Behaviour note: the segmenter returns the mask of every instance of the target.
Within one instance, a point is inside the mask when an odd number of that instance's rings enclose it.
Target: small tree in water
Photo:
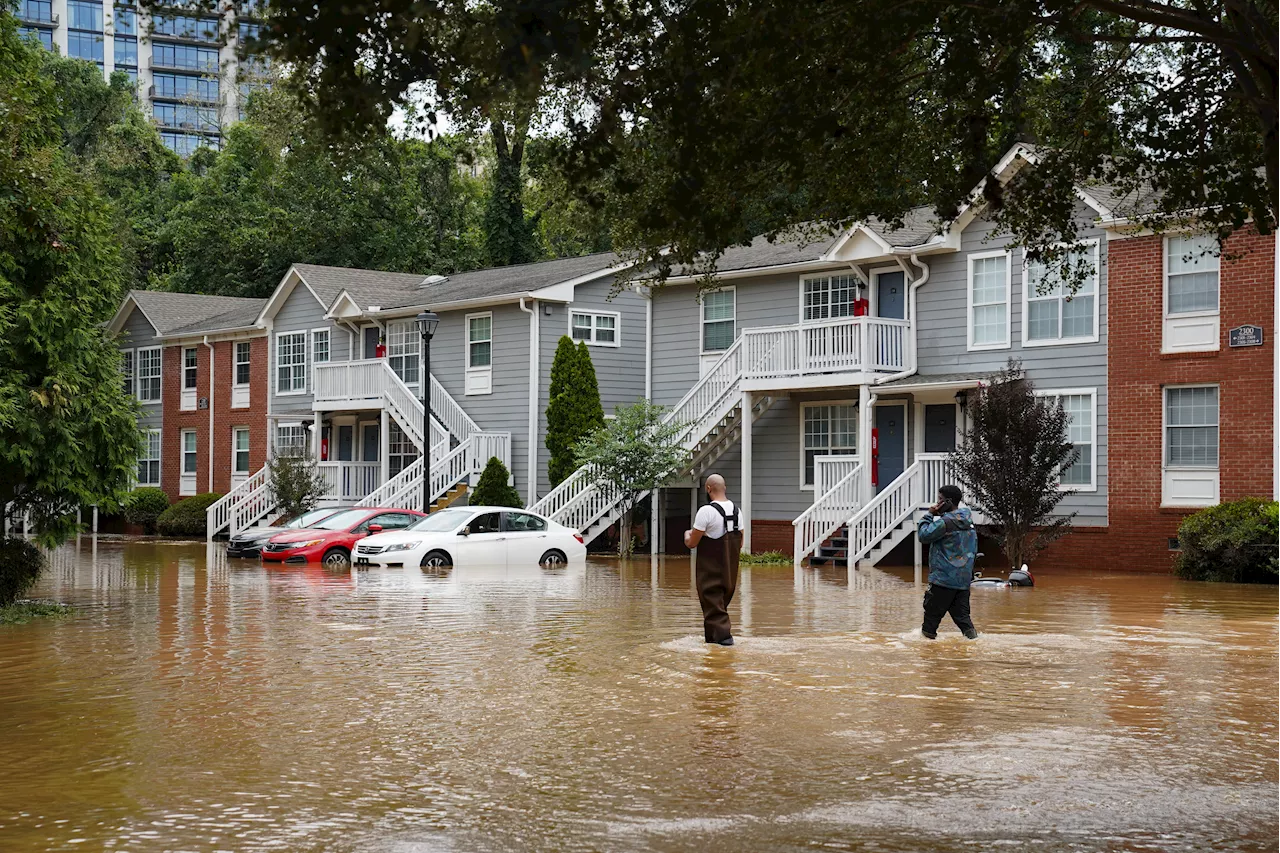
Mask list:
[[[314,508],[327,494],[328,486],[309,453],[302,451],[274,454],[268,462],[268,471],[272,490],[275,496],[278,509],[286,516],[294,516]]]
[[[617,408],[614,420],[591,432],[576,445],[577,460],[580,465],[586,466],[595,486],[609,498],[616,501],[622,510],[618,551],[620,558],[632,553],[632,516],[636,505],[644,495],[663,485],[688,464],[689,455],[679,440],[683,425],[663,422],[666,408],[643,399],[630,406]]]
[[[951,455],[950,464],[970,503],[986,515],[990,522],[980,529],[999,543],[1014,569],[1031,560],[1050,543],[1069,532],[1073,514],[1055,514],[1056,507],[1071,491],[1060,488],[1060,474],[1077,460],[1079,452],[1068,439],[1069,417],[1055,398],[1037,396],[1020,363],[1012,359],[988,387],[982,388],[967,408],[972,422],[961,446]]]

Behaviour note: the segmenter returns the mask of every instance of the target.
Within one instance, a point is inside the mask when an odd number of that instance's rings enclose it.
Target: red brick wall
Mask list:
[[[209,397],[213,415],[213,436],[214,492],[225,493],[230,487],[233,427],[250,428],[250,474],[265,464],[267,441],[266,427],[268,352],[267,337],[251,338],[251,387],[249,408],[231,409],[234,344],[231,340],[213,342],[216,357],[213,394],[209,385],[210,351],[203,343],[196,345],[199,374],[196,397]],[[197,469],[195,493],[209,492],[210,410],[181,411],[183,346],[165,347],[162,376],[164,417],[162,440],[162,465],[161,486],[171,500],[179,500],[181,469],[181,433],[189,428],[197,432]]]
[[[794,527],[790,520],[776,520],[756,519],[751,521],[752,551],[756,553],[761,553],[771,551],[778,551],[788,554],[794,554]]]

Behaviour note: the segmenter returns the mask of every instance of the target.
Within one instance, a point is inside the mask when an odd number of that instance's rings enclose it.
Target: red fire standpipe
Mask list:
[[[878,488],[879,482],[879,460],[878,437],[878,428],[873,428],[871,432],[871,482],[873,486]]]

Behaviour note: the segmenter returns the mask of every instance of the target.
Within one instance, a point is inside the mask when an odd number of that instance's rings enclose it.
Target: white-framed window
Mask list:
[[[1099,281],[1099,240],[1092,239],[1074,247],[1067,255],[1065,262],[1056,269],[1041,262],[1027,262],[1024,267],[1023,306],[1023,346],[1032,346],[1093,342],[1098,341]],[[1064,283],[1062,267],[1070,270],[1070,280]],[[1071,285],[1079,285],[1073,294]]]
[[[1059,401],[1068,417],[1068,439],[1078,451],[1077,461],[1060,473],[1059,483],[1061,488],[1077,491],[1097,491],[1097,416],[1095,388],[1037,390],[1037,395]]]
[[[144,433],[144,444],[143,453],[138,460],[137,486],[159,486],[162,442],[160,429],[146,429]]]
[[[180,494],[187,495],[195,494],[196,488],[196,477],[198,469],[198,438],[195,430],[183,430],[180,435],[181,461]]]
[[[135,394],[134,377],[134,361],[135,355],[133,350],[124,350],[122,353],[122,370],[123,388],[126,395],[132,398]]]
[[[300,423],[283,423],[276,426],[275,450],[276,454],[283,456],[305,455],[307,448],[307,431]]]
[[[150,347],[137,350],[137,361],[136,366],[138,399],[144,403],[152,403],[159,402],[162,396],[161,385],[161,373],[162,351],[161,347]]]
[[[233,431],[233,441],[232,476],[248,475],[250,467],[250,430],[246,427],[235,427]]]
[[[388,362],[394,372],[408,385],[416,385],[419,381],[419,361],[421,336],[412,320],[389,322],[386,328]]]
[[[1169,352],[1218,350],[1220,345],[1219,314],[1220,268],[1219,249],[1216,239],[1210,236],[1190,235],[1169,235],[1164,240],[1164,320],[1162,351]]]
[[[802,278],[802,320],[806,322],[816,322],[855,316],[855,301],[858,295],[858,280],[852,275],[826,275]]]
[[[313,375],[313,388],[314,386],[314,371],[316,365],[330,362],[330,331],[327,327],[323,329],[312,329],[311,334],[311,368]]]
[[[1206,506],[1216,504],[1219,499],[1219,387],[1214,384],[1164,387],[1162,504],[1168,506]]]
[[[390,419],[388,433],[388,454],[389,476],[397,475],[420,455],[416,447],[394,419]]]
[[[234,366],[233,383],[238,386],[245,386],[251,383],[251,343],[246,341],[235,342],[234,349]]]
[[[574,341],[585,341],[588,345],[616,347],[620,345],[619,329],[620,325],[620,314],[613,312],[586,312],[570,310],[570,335]]]
[[[198,354],[195,347],[183,348],[183,390],[195,390],[198,386]]]
[[[1010,254],[1004,250],[970,254],[968,261],[968,350],[1003,349],[1010,346],[1011,313],[1010,308]]]
[[[492,392],[492,347],[493,321],[491,313],[466,315],[467,368],[465,374],[464,393],[469,395],[478,394],[488,394]]]
[[[277,394],[303,394],[306,389],[306,332],[293,332],[277,334]]]
[[[702,296],[701,344],[703,354],[725,351],[731,347],[735,338],[736,308],[736,290],[731,286],[707,293]]]
[[[857,451],[857,406],[851,401],[840,401],[808,404],[800,406],[801,432],[801,488],[812,488],[814,483],[815,457],[829,455],[855,455]]]

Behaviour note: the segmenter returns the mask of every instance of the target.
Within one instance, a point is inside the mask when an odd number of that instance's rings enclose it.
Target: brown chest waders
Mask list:
[[[728,515],[718,503],[709,504],[720,513],[725,523],[725,534],[716,540],[703,536],[697,546],[696,571],[696,586],[704,617],[704,634],[706,642],[718,643],[733,635],[727,610],[735,592],[738,578],[741,543],[740,515],[735,503],[732,515]]]

